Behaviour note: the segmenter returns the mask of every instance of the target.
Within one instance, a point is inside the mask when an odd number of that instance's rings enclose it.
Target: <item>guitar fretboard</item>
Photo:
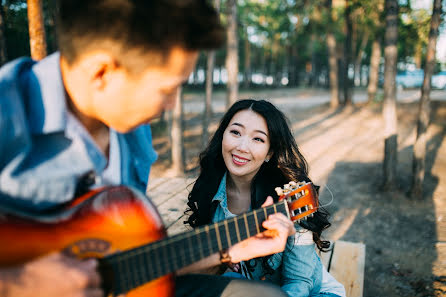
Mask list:
[[[204,226],[188,232],[180,234],[133,249],[108,256],[100,259],[102,273],[106,283],[109,283],[111,291],[116,295],[121,294],[159,277],[184,267],[244,240],[265,230],[262,226],[262,222],[270,215],[276,213],[282,213],[289,217],[287,202],[284,200],[273,205],[248,212],[233,218],[209,225]]]

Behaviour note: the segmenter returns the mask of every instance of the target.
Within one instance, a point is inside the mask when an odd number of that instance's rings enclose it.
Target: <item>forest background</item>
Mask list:
[[[364,296],[446,296],[446,159],[446,90],[432,89],[431,76],[446,76],[446,30],[444,22],[444,0],[213,0],[213,4],[219,9],[222,21],[227,26],[227,46],[217,51],[201,54],[196,68],[178,96],[176,108],[152,123],[155,147],[160,155],[152,170],[151,178],[170,176],[196,176],[198,171],[198,155],[204,148],[225,110],[238,99],[250,97],[268,99],[282,109],[289,118],[298,143],[309,162],[311,179],[321,186],[321,199],[332,214],[333,225],[325,236],[332,240],[340,239],[365,243],[367,247],[364,288]],[[2,0],[0,12],[0,65],[20,56],[30,56],[38,60],[57,50],[55,17],[57,10],[53,0]],[[403,71],[416,72],[423,72],[420,85],[406,89],[399,82],[398,77]]]

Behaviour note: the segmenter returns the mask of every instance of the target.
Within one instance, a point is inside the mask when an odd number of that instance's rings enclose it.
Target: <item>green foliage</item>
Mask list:
[[[326,34],[329,30],[334,33],[337,43],[338,58],[342,59],[345,34],[344,5],[346,0],[333,0],[333,7],[331,11],[326,10],[326,0],[238,0],[239,41],[240,72],[244,71],[246,55],[244,50],[246,41],[249,41],[250,51],[251,71],[268,74],[284,73],[292,68],[301,73],[306,74],[309,68],[319,72],[328,70],[327,55]],[[367,64],[370,58],[372,41],[383,36],[385,21],[384,0],[347,0],[351,2],[354,34],[352,51],[354,57],[364,50],[362,63]],[[425,55],[430,21],[430,12],[426,10],[412,10],[410,0],[400,0],[399,38],[398,43],[398,56],[400,62],[412,62],[417,55],[423,60]],[[26,0],[2,0],[2,5],[5,12],[6,33],[8,58],[12,59],[19,56],[29,56],[29,43],[26,4]],[[57,49],[56,43],[54,17],[55,11],[54,0],[44,0],[43,4],[48,48],[49,53]],[[216,52],[216,67],[223,67],[226,55],[224,47]],[[222,0],[221,7],[221,15],[224,23],[226,12],[226,1]],[[199,68],[205,68],[206,62],[205,56],[201,56],[199,62]],[[369,36],[365,48],[360,49],[361,41],[365,36]],[[329,22],[329,12],[333,18],[333,22]],[[444,22],[440,31],[446,30]]]
[[[27,7],[26,0],[4,0],[1,2],[5,15],[5,31],[8,59],[11,60],[23,56],[30,56],[30,51],[27,14]],[[44,0],[43,5],[44,19],[48,50],[48,53],[54,52],[57,48],[56,42],[54,14],[55,14],[55,4],[53,0]]]
[[[413,57],[417,55],[417,50],[419,50],[421,55],[420,58],[425,58],[426,50],[429,34],[431,16],[430,12],[424,9],[417,10],[413,10],[409,8],[405,8],[400,10],[400,14],[398,51],[398,57],[401,62],[413,62]]]
[[[22,56],[29,56],[30,50],[28,30],[27,14],[26,5],[26,1],[3,1],[3,6],[5,18],[5,31],[7,50],[9,60]]]

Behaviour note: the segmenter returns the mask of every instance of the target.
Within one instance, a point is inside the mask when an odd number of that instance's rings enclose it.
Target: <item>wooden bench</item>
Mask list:
[[[345,286],[347,297],[363,297],[363,291],[364,272],[365,262],[365,245],[361,243],[355,243],[338,240],[332,243],[330,252],[319,254],[324,265],[331,274],[340,282]],[[187,229],[183,223],[185,219],[184,211],[186,210],[187,195],[191,189],[191,184],[195,179],[175,178],[159,178],[150,180],[147,192],[154,202],[163,219],[169,235],[187,231]]]
[[[347,297],[363,297],[364,270],[365,266],[365,244],[360,243],[356,243],[339,240],[331,243],[330,251],[326,253],[319,252],[320,257],[324,265],[333,277],[344,285]]]

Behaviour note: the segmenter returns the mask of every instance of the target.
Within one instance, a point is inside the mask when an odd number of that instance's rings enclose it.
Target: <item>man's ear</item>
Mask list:
[[[91,87],[97,91],[102,91],[110,82],[113,78],[113,76],[119,69],[119,65],[116,59],[111,55],[107,53],[97,52],[99,53],[94,53],[85,58],[84,62],[85,64],[85,72],[91,85]]]
[[[107,52],[99,51],[89,53],[85,53],[70,65],[69,65],[62,55],[61,58],[61,65],[70,72],[70,76],[79,84],[93,91],[91,88],[100,90],[106,86],[107,80],[109,80],[112,73],[119,69],[119,64],[115,57]]]
[[[101,51],[86,53],[76,59],[73,63],[69,64],[65,58],[61,55],[60,60],[61,70],[65,87],[70,97],[77,107],[88,115],[95,98],[103,98],[102,93],[108,85],[113,84],[112,82],[116,76],[120,74],[120,69],[117,60],[109,53]]]

